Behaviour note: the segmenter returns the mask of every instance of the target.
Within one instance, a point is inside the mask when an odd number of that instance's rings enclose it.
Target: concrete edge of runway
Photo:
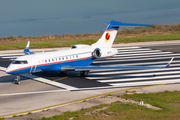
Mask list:
[[[113,43],[113,47],[123,47],[138,46],[142,47],[145,46],[154,46],[169,45],[177,45],[179,44],[180,46],[180,40],[169,40],[167,41],[157,41],[141,42],[126,43],[114,44]],[[53,51],[67,49],[71,47],[67,47],[53,48],[49,48],[35,49],[31,49],[31,46],[30,49],[32,52],[38,52],[49,51]],[[18,53],[22,53],[23,51],[23,49],[19,49],[21,50],[1,50],[0,53],[1,54]]]
[[[21,112],[12,114],[8,114],[6,115],[0,116],[0,118],[6,118],[13,117],[14,115],[18,116],[19,115],[27,115],[29,113],[33,113],[40,112],[44,110],[56,108],[62,106],[68,105],[73,103],[82,102],[85,100],[87,100],[103,96],[105,95],[118,93],[128,91],[146,88],[151,87],[166,85],[175,84],[173,83],[162,83],[164,84],[159,84],[144,86],[129,88],[121,90],[109,92],[93,96],[85,98],[72,101],[67,102],[54,105],[41,108],[28,111]]]

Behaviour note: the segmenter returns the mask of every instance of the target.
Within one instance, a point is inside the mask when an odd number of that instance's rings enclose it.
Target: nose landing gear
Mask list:
[[[14,83],[15,84],[20,84],[20,77],[21,76],[17,75],[15,80]]]

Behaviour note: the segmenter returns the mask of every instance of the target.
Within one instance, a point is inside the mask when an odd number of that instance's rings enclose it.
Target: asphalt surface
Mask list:
[[[0,54],[0,69],[3,71],[0,71],[0,116],[11,114],[20,113],[24,111],[28,111],[49,106],[67,102],[79,99],[113,91],[126,89],[128,88],[142,86],[158,84],[170,83],[174,83],[179,84],[180,78],[180,49],[179,44],[174,45],[160,45],[154,46],[148,45],[137,47],[139,46],[121,47],[118,48],[119,53],[112,58],[100,59],[93,62],[94,65],[137,65],[160,66],[165,66],[169,61],[173,57],[175,57],[170,67],[165,69],[131,70],[127,69],[117,70],[102,70],[90,71],[88,77],[80,77],[79,72],[68,72],[66,76],[55,73],[38,73],[31,75],[26,74],[21,76],[21,81],[20,85],[13,84],[15,76],[11,75],[7,75],[3,70],[17,57],[23,55],[22,53],[4,54]]]

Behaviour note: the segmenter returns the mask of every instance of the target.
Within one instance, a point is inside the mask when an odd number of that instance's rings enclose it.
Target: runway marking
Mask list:
[[[139,53],[149,54],[149,53],[162,53],[162,51],[161,50],[137,51],[135,49],[134,51],[118,51],[118,54],[132,54],[133,53],[133,54],[138,52]],[[168,53],[172,53],[172,52],[168,52]],[[164,52],[163,53],[164,53]],[[166,52],[167,53],[167,52]]]
[[[16,54],[1,54],[0,56],[20,56],[25,54],[23,53],[16,53],[18,54],[14,53]]]
[[[85,100],[92,99],[94,98],[103,96],[108,94],[112,94],[120,92],[128,91],[132,90],[145,88],[150,87],[165,85],[172,84],[174,83],[167,83],[169,84],[163,83],[165,84],[160,84],[152,85],[137,87],[125,89],[121,90],[115,91],[110,92],[97,95],[81,99],[67,102],[54,105],[50,106],[37,109],[26,111],[17,113],[11,114],[0,116],[0,118],[12,117],[13,115],[17,115],[28,114],[30,112],[32,113],[37,112],[41,112],[39,111],[55,108],[63,105],[67,105],[78,102],[81,102]]]
[[[140,62],[140,63],[123,63],[122,64],[120,63],[120,64],[114,64],[114,66],[131,66],[132,65],[136,66],[136,65],[140,65],[141,67],[142,65],[152,66],[153,64],[164,64],[164,65],[154,65],[154,66],[162,66],[162,67],[165,67],[169,61],[160,61],[160,62],[145,62],[145,63]],[[175,66],[175,63],[174,63],[175,61],[173,61],[173,63],[172,62],[170,66]],[[176,64],[176,67],[177,65],[180,66],[180,63],[179,64]],[[113,62],[110,62],[110,63],[113,63]],[[163,68],[166,69],[166,68]],[[102,62],[102,63],[104,63]],[[106,62],[105,63],[106,63]],[[108,62],[107,62],[108,63]],[[108,64],[109,65],[109,64]],[[112,66],[113,66],[113,65]]]
[[[163,71],[176,70],[180,70],[180,67],[176,67],[172,68],[160,69],[153,70],[155,69],[148,69],[142,70],[143,69],[138,70],[133,71],[135,70],[133,70],[123,71],[123,69],[119,69],[118,71],[113,72],[106,70],[96,70],[95,72],[95,70],[89,73],[90,77],[92,76],[90,75],[104,75],[113,74],[117,74],[122,73],[120,74],[125,73],[125,74],[128,73],[135,73],[144,72],[148,72],[155,71],[155,72],[159,71]],[[113,69],[116,70],[118,69]],[[88,78],[87,76],[86,78]]]
[[[131,48],[132,49],[140,48],[142,47],[135,46],[133,47],[115,47],[115,48],[120,50],[121,49],[127,49]]]
[[[23,74],[20,76],[24,76],[24,77],[32,79],[38,81],[52,85],[63,88],[69,90],[77,90],[78,88],[64,84],[63,83],[55,82],[56,80],[50,80],[40,77],[33,75],[27,74]],[[67,78],[69,77],[65,77],[63,78]],[[58,80],[60,79],[56,79]]]
[[[8,92],[7,92],[0,94],[0,96],[3,95],[12,93],[26,89],[37,86],[48,83],[61,80],[68,78],[69,77],[65,77],[58,79],[46,82],[37,84],[35,85],[30,86],[23,88],[22,88]]]
[[[175,83],[180,82],[179,79],[173,79],[169,80],[157,81],[148,81],[136,82],[122,83],[124,84],[120,83],[114,83],[109,85],[116,86],[117,88],[117,86],[119,87],[122,86],[120,87],[124,86],[128,87],[132,86],[136,86],[137,85],[141,86],[149,84],[155,84],[168,83],[173,83],[171,82]]]
[[[134,61],[147,60],[147,59],[150,60],[154,60],[163,59],[161,58],[165,59],[165,58],[170,60],[172,57],[160,57],[158,58],[143,58],[145,59],[141,58],[139,58],[135,59],[137,58],[133,59],[128,59],[120,58],[122,59],[113,60],[113,62],[121,62]],[[109,61],[106,60],[99,60],[92,62],[95,63],[102,63],[103,62],[104,63]],[[175,58],[180,58],[180,56],[179,56]],[[111,59],[110,58],[110,60],[111,60]]]
[[[152,50],[153,49],[147,48],[140,48],[136,49],[130,48],[132,49],[123,49],[115,48],[119,50],[117,51],[143,51],[141,50],[146,51]],[[159,51],[160,51],[160,50],[159,49]]]
[[[0,95],[1,96],[7,96],[20,95],[24,95],[33,94],[46,93],[56,92],[65,91],[70,91],[68,90],[50,90],[48,91],[39,91],[33,92],[29,92],[15,93],[4,94]]]
[[[127,77],[139,76],[138,80],[139,79],[142,79],[142,77],[146,77],[147,78],[143,78],[145,79],[148,78],[146,79],[151,78],[155,78],[153,77],[158,78],[162,77],[161,78],[165,77],[169,78],[168,77],[180,77],[180,75],[170,75],[166,76],[166,75],[167,74],[174,73],[178,73],[176,74],[180,73],[179,71],[170,71],[172,72],[166,71],[168,72],[161,72],[147,73],[139,73],[129,74],[121,75],[123,74],[119,75],[108,76],[102,77],[104,76],[93,77],[93,76],[88,78],[88,77],[86,78],[90,79],[107,79],[114,78],[112,79],[116,78],[123,78],[129,76]],[[97,80],[101,82],[104,81],[102,80]],[[159,75],[165,75],[165,76],[157,76]],[[145,76],[153,76],[151,77],[147,77]],[[132,78],[128,78],[128,80],[130,79]],[[134,79],[136,79],[135,77]],[[122,80],[124,79],[120,79]],[[104,80],[105,81],[107,80]]]
[[[149,77],[140,77],[136,78],[138,77],[134,78],[128,78],[128,77],[123,79],[122,77],[117,77],[121,79],[115,79],[111,78],[113,79],[103,80],[98,80],[98,82],[104,82],[102,83],[111,82],[117,82],[124,81],[125,82],[139,80],[151,80],[155,79],[153,80],[160,79],[165,78],[163,79],[169,78],[173,78],[180,77],[180,75],[169,75],[167,76],[163,76]],[[96,78],[99,79],[101,78]]]
[[[141,55],[143,55],[138,53],[136,54],[119,54],[119,53],[116,55],[114,55],[119,57],[120,56],[130,56]],[[157,54],[165,54],[169,53],[168,54],[173,52],[158,52],[156,53],[145,53],[146,55],[150,54],[148,55]]]
[[[0,58],[7,59],[12,58],[16,59],[17,57],[21,57],[19,56],[4,56],[6,57],[2,57]]]

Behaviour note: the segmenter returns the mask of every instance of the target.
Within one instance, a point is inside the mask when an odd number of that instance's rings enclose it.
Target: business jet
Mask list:
[[[148,27],[153,25],[144,24],[124,23],[116,21],[112,20],[114,21],[107,22],[103,22],[108,25],[106,29],[100,39],[95,43],[91,45],[87,45],[81,44],[73,45],[70,49],[51,52],[47,52],[37,53],[30,52],[29,47],[30,42],[27,43],[27,45],[24,50],[24,56],[19,57],[12,62],[8,67],[6,71],[6,73],[18,76],[14,83],[19,84],[20,82],[20,74],[29,73],[42,72],[49,71],[53,72],[74,71],[80,71],[80,75],[83,77],[87,76],[89,71],[91,70],[102,69],[158,69],[165,68],[169,66],[173,59],[173,57],[170,61],[166,66],[159,67],[157,66],[104,66],[90,65],[95,59],[106,58],[111,57],[117,54],[118,52],[116,48],[112,48],[112,45],[116,36],[119,26],[144,26]]]

